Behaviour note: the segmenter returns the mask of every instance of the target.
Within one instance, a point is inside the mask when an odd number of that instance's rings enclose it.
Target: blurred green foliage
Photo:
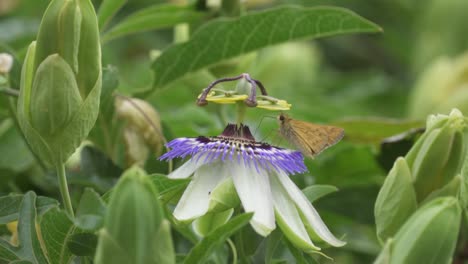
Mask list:
[[[437,111],[447,114],[452,107],[468,105],[464,96],[468,88],[465,65],[468,37],[466,33],[468,0],[399,0],[395,1],[335,0],[249,0],[244,11],[259,11],[286,3],[306,7],[329,5],[347,8],[380,26],[384,32],[377,34],[357,34],[312,40],[298,40],[268,47],[217,63],[188,74],[151,93],[146,93],[157,79],[152,68],[158,55],[173,44],[175,35],[180,34],[178,41],[184,41],[207,21],[220,16],[222,11],[208,7],[203,0],[188,0],[191,10],[171,8],[156,9],[154,24],[136,25],[147,29],[124,32],[112,39],[112,28],[136,12],[160,4],[173,4],[181,1],[130,0],[110,19],[100,17],[100,22],[107,21],[106,26],[101,28],[101,36],[108,36],[102,47],[103,83],[99,118],[89,137],[90,144],[80,149],[68,162],[67,167],[73,202],[84,216],[72,222],[53,207],[57,206],[50,197],[60,200],[53,173],[44,170],[29,149],[16,126],[12,104],[15,100],[0,93],[0,194],[25,193],[31,189],[41,197],[29,193],[11,198],[10,207],[0,204],[0,217],[12,221],[29,211],[31,219],[38,213],[44,219],[61,223],[57,228],[78,230],[65,251],[86,258],[95,253],[79,246],[83,241],[96,241],[95,233],[85,227],[101,228],[103,216],[86,209],[86,201],[105,207],[120,174],[128,167],[123,132],[125,121],[115,115],[113,94],[121,94],[147,100],[159,114],[162,124],[159,132],[152,131],[167,140],[175,138],[218,135],[228,122],[235,122],[233,108],[211,104],[203,109],[195,105],[196,96],[214,79],[247,72],[264,84],[270,94],[293,104],[289,114],[297,119],[343,126],[347,134],[343,141],[307,163],[310,174],[292,176],[301,190],[313,184],[333,185],[340,189],[313,203],[330,229],[346,236],[347,245],[342,248],[326,248],[323,252],[333,258],[335,263],[372,263],[383,249],[376,236],[374,206],[378,193],[395,158],[405,155],[417,137],[406,134],[409,130],[423,127],[426,116]],[[41,19],[49,0],[3,0],[0,4],[0,51],[14,54],[15,63],[10,75],[11,89],[19,89],[20,69],[28,46],[36,37]],[[277,232],[264,240],[246,227],[233,236],[233,241],[248,241],[249,245],[238,249],[239,259],[275,263],[333,263],[323,257],[301,254]],[[173,238],[178,261],[187,256],[196,259],[208,259],[208,263],[225,263],[229,258],[230,248],[209,236],[201,241],[217,251],[208,257],[204,251],[193,247],[198,239],[188,227],[179,225],[169,218],[174,229]],[[278,135],[276,120],[267,117],[273,114],[260,109],[247,112],[247,123],[257,139],[290,148]],[[187,181],[172,182],[157,174],[150,176],[164,205],[172,206],[180,195]],[[158,161],[153,152],[143,168],[150,173],[167,174],[168,164]],[[460,237],[453,260],[466,264],[467,236]],[[184,37],[183,28],[157,22],[162,14],[175,23],[189,22],[189,33]],[[249,215],[244,215],[232,220],[242,227]],[[1,222],[0,234],[4,237],[11,236],[4,226],[6,220]],[[59,229],[48,239],[61,239]],[[19,253],[12,259],[29,258],[28,254]],[[30,232],[20,231],[20,236],[32,236]],[[96,11],[103,1],[95,0]],[[93,194],[85,187],[92,187],[97,193]],[[221,85],[231,89],[235,83]],[[398,144],[402,139],[407,140],[407,145]],[[35,252],[44,253],[33,244]],[[162,13],[173,9],[179,13]],[[380,148],[384,139],[386,148]]]

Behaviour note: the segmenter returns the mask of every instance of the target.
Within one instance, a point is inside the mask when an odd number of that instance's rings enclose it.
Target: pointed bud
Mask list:
[[[172,252],[160,252],[159,247],[168,248],[167,242],[170,238],[161,236],[170,236],[170,233],[161,230],[162,226],[163,216],[162,208],[158,199],[158,193],[148,176],[145,172],[137,167],[132,167],[124,173],[117,184],[111,196],[105,219],[104,228],[100,231],[98,244],[95,257],[96,264],[105,263],[158,263],[159,256],[155,256],[155,251],[164,254],[169,254]]]
[[[398,232],[394,238],[393,244],[391,247],[390,257],[386,257],[390,262],[377,262],[382,263],[398,264],[403,263],[449,263],[454,253],[461,221],[461,208],[456,198],[452,197],[444,197],[435,199],[423,206],[414,213],[402,227]],[[384,251],[380,255],[389,253]],[[379,255],[378,260],[384,258]]]
[[[30,45],[23,65],[18,106],[18,118],[20,126],[29,144],[35,153],[49,166],[66,161],[69,157],[86,137],[96,121],[99,110],[99,103],[101,88],[101,54],[96,15],[91,0],[52,0],[42,19],[38,34],[37,41]]]
[[[381,241],[385,241],[394,235],[410,216],[417,208],[416,195],[412,185],[412,181],[411,174],[405,159],[400,157],[395,163],[378,194],[374,209],[377,232],[377,236]]]
[[[31,96],[32,100],[30,106],[31,124],[43,138],[47,139],[57,134],[69,122],[82,103],[82,101],[74,75],[70,67],[57,53],[46,58],[38,67],[34,80]]]
[[[415,146],[407,155],[407,161],[411,171],[418,200],[421,201],[433,191],[443,186],[452,180],[460,171],[465,157],[466,149],[464,135],[466,128],[466,122],[465,118],[459,111],[455,109],[448,115],[438,115],[429,117],[428,122],[427,129],[423,136],[419,139]]]

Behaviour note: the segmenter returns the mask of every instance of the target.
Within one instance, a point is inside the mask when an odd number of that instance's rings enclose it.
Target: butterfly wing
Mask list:
[[[331,126],[321,125],[305,122],[297,120],[290,120],[290,135],[289,137],[294,145],[304,154],[312,158],[317,155],[325,149],[335,144],[344,137],[344,130],[340,128]]]

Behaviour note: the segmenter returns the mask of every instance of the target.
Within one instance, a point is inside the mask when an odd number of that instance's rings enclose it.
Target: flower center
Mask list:
[[[307,171],[303,161],[304,158],[300,152],[277,147],[261,142],[256,142],[248,127],[244,125],[229,124],[220,136],[210,137],[200,136],[196,138],[181,138],[175,139],[166,145],[173,149],[159,159],[172,159],[178,157],[192,156],[192,159],[196,162],[210,163],[215,161],[228,162],[233,162],[237,161],[237,165],[242,166],[254,167],[258,171],[262,169],[269,171],[273,169],[277,170],[281,170],[289,174],[300,173]]]

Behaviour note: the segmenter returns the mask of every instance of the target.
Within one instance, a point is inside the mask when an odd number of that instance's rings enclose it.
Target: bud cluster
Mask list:
[[[20,94],[18,102],[18,117],[21,128],[29,144],[35,153],[47,164],[51,166],[66,161],[87,135],[95,123],[99,109],[99,101],[101,89],[101,53],[96,13],[90,0],[53,0],[47,9],[41,22],[37,39],[29,47],[24,63],[21,76]]]
[[[431,115],[428,119],[425,133],[421,136],[405,157],[398,158],[388,175],[378,195],[375,207],[375,216],[377,228],[377,236],[381,242],[386,242],[385,250],[383,250],[376,263],[429,263],[447,263],[454,251],[462,214],[462,209],[467,207],[467,195],[466,191],[468,180],[466,172],[467,165],[465,161],[467,150],[467,120],[459,110],[455,109],[448,115]],[[417,243],[431,240],[431,244]],[[438,248],[438,251],[431,251],[430,248]],[[440,258],[435,262],[434,258]]]

